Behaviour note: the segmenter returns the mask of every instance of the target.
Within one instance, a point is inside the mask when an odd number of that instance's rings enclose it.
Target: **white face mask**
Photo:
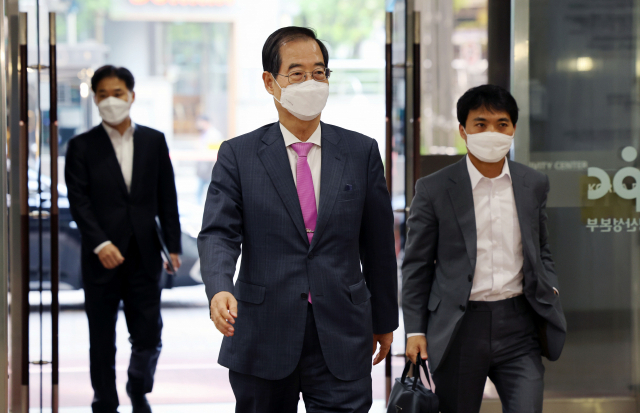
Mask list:
[[[305,121],[309,121],[314,119],[321,113],[325,106],[329,95],[329,87],[328,83],[316,81],[312,79],[301,83],[292,84],[285,88],[280,87],[276,79],[274,78],[281,90],[281,99],[273,98],[293,115],[299,119]]]
[[[467,137],[467,147],[470,153],[483,162],[492,163],[498,162],[504,158],[510,150],[515,133],[512,136],[496,132],[485,132],[473,134],[468,134],[464,128],[463,129]]]
[[[131,92],[128,92],[128,99],[127,101],[114,97],[109,97],[101,101],[97,104],[101,118],[108,124],[116,126],[123,122],[129,115],[132,102],[132,96]]]

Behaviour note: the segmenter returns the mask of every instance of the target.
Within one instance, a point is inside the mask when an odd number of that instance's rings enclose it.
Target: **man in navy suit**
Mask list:
[[[134,413],[151,413],[145,394],[152,391],[156,367],[161,348],[160,279],[162,262],[156,224],[156,216],[160,221],[175,270],[180,266],[181,234],[173,169],[164,135],[159,131],[133,123],[129,115],[130,108],[135,99],[134,78],[129,70],[108,65],[97,69],[91,81],[95,98],[103,123],[71,139],[67,148],[65,174],[71,212],[82,236],[82,271],[90,338],[90,372],[94,395],[92,407],[94,413],[117,413],[119,401],[116,389],[115,356],[115,331],[119,305],[122,300],[132,348],[126,391],[131,399]]]
[[[298,27],[286,27],[276,31],[267,39],[262,52],[264,86],[273,97],[280,121],[223,143],[220,148],[207,196],[202,229],[198,239],[202,275],[210,305],[211,319],[224,336],[218,363],[229,368],[229,377],[237,402],[236,412],[295,412],[301,392],[308,411],[335,412],[368,412],[372,402],[371,357],[380,343],[380,350],[373,363],[378,364],[388,354],[398,320],[396,259],[394,249],[393,216],[378,146],[374,140],[360,134],[320,122],[320,114],[326,103],[329,85],[328,51],[312,30]],[[233,277],[242,246],[242,261],[238,279],[234,286]]]

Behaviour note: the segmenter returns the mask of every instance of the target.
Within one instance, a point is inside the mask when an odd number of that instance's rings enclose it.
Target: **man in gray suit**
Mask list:
[[[301,392],[309,412],[368,412],[372,402],[371,357],[379,343],[381,348],[373,364],[379,363],[388,353],[398,321],[397,276],[393,229],[393,216],[378,146],[374,140],[360,134],[320,122],[320,114],[327,100],[329,84],[328,51],[312,30],[298,27],[286,27],[276,31],[267,39],[262,52],[264,87],[273,97],[280,121],[223,143],[220,148],[207,195],[202,230],[198,238],[202,275],[210,305],[211,318],[224,336],[218,362],[230,370],[229,377],[236,399],[236,412],[295,413]],[[233,277],[242,245],[242,261],[238,279],[234,286]]]
[[[403,311],[408,340],[405,354],[415,362],[417,355],[429,360],[442,413],[467,413],[479,411],[487,376],[495,383],[506,413],[542,412],[544,367],[541,358],[542,354],[552,361],[560,357],[566,334],[566,323],[560,302],[558,282],[548,243],[546,204],[550,183],[546,176],[528,167],[506,159],[515,133],[518,114],[517,101],[505,90],[497,86],[485,85],[468,90],[458,101],[457,108],[460,132],[467,144],[468,156],[457,163],[418,181],[407,224],[408,232],[403,269]]]

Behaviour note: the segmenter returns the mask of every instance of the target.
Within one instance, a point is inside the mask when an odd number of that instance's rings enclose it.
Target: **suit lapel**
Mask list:
[[[118,181],[118,185],[127,197],[128,193],[121,168],[118,162],[113,145],[106,131],[101,124],[96,127],[98,138],[96,142],[99,153],[107,153],[107,165],[110,171],[108,174]]]
[[[454,174],[449,178],[453,183],[449,188],[449,193],[454,209],[456,217],[464,237],[467,253],[473,270],[475,270],[477,255],[477,232],[472,187],[466,163],[466,158],[464,158],[457,163]]]
[[[532,191],[530,190],[525,177],[527,172],[520,169],[517,164],[509,161],[509,166],[511,173],[514,196],[520,229],[523,248],[526,253],[524,256],[529,258],[534,264],[535,250],[531,234],[531,217],[529,213],[532,206],[537,205],[537,202]]]
[[[308,243],[304,221],[297,192],[284,142],[279,123],[275,122],[272,127],[268,129],[262,139],[263,144],[260,148],[257,153],[278,193],[281,198],[299,233],[306,243]]]
[[[322,142],[321,163],[321,179],[320,198],[318,216],[316,227],[311,245],[311,250],[318,243],[327,224],[335,203],[337,195],[340,189],[341,180],[345,163],[345,157],[340,144],[341,138],[332,127],[322,122],[321,127]]]
[[[144,144],[144,140],[141,132],[137,125],[135,125],[133,140],[133,144],[134,148],[133,153],[133,159],[132,178],[130,192],[132,194],[134,194],[138,187],[142,172],[143,172],[143,163],[145,152],[143,149]]]

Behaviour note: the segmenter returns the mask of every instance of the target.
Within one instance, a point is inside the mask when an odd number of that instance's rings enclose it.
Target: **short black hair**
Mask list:
[[[115,77],[123,81],[129,91],[133,91],[135,83],[134,77],[131,72],[127,69],[123,67],[116,67],[112,65],[105,65],[96,70],[93,75],[91,79],[91,87],[94,93],[96,93],[96,90],[100,81],[104,79],[104,78]]]
[[[322,41],[317,38],[316,33],[313,29],[309,28],[294,26],[289,26],[277,30],[268,37],[262,49],[262,58],[263,70],[272,73],[275,77],[279,72],[282,61],[280,53],[280,48],[285,44],[294,40],[307,39],[315,40],[320,48],[324,61],[325,66],[328,67],[329,57],[328,50]]]
[[[492,112],[507,112],[514,126],[518,119],[518,107],[516,101],[509,91],[499,86],[487,84],[469,89],[457,102],[457,117],[460,124],[466,127],[466,122],[470,111],[483,107]]]

